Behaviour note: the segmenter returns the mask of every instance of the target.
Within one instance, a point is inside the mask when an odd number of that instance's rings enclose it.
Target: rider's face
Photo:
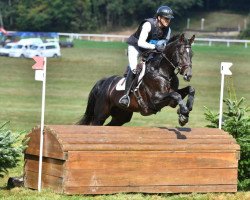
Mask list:
[[[167,27],[169,25],[170,21],[170,19],[160,16],[158,16],[158,19],[160,23],[160,26],[165,27]]]

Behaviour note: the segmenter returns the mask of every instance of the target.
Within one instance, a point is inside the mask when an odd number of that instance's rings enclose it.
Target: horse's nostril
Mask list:
[[[191,80],[192,75],[185,74],[184,77],[183,77],[185,81],[190,81],[190,78]]]

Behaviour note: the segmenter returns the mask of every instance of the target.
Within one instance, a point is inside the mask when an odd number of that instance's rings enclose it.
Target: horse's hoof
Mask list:
[[[183,126],[187,123],[188,123],[189,118],[188,117],[181,114],[179,114],[179,123],[182,127]]]
[[[189,110],[187,109],[180,110],[180,108],[177,109],[177,114],[180,115],[185,115],[183,116],[189,117]]]

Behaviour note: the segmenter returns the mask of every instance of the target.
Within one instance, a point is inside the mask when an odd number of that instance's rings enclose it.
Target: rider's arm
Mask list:
[[[151,26],[150,22],[145,22],[142,27],[142,28],[139,38],[138,42],[138,46],[146,49],[155,49],[155,45],[153,44],[151,44],[146,41],[148,37],[148,35],[151,30]]]
[[[170,38],[171,34],[171,28],[169,27],[168,33],[166,38],[167,42]]]

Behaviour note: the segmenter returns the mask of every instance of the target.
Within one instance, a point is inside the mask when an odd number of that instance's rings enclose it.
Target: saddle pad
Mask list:
[[[124,91],[125,89],[126,80],[124,76],[117,84],[116,86],[116,90],[119,91]],[[140,83],[141,85],[141,80],[143,77],[145,73],[145,65],[144,63],[138,79],[137,85],[135,89],[139,89]]]
[[[116,86],[116,90],[119,91],[124,91],[125,89],[125,85],[126,81],[124,76],[117,84]]]

